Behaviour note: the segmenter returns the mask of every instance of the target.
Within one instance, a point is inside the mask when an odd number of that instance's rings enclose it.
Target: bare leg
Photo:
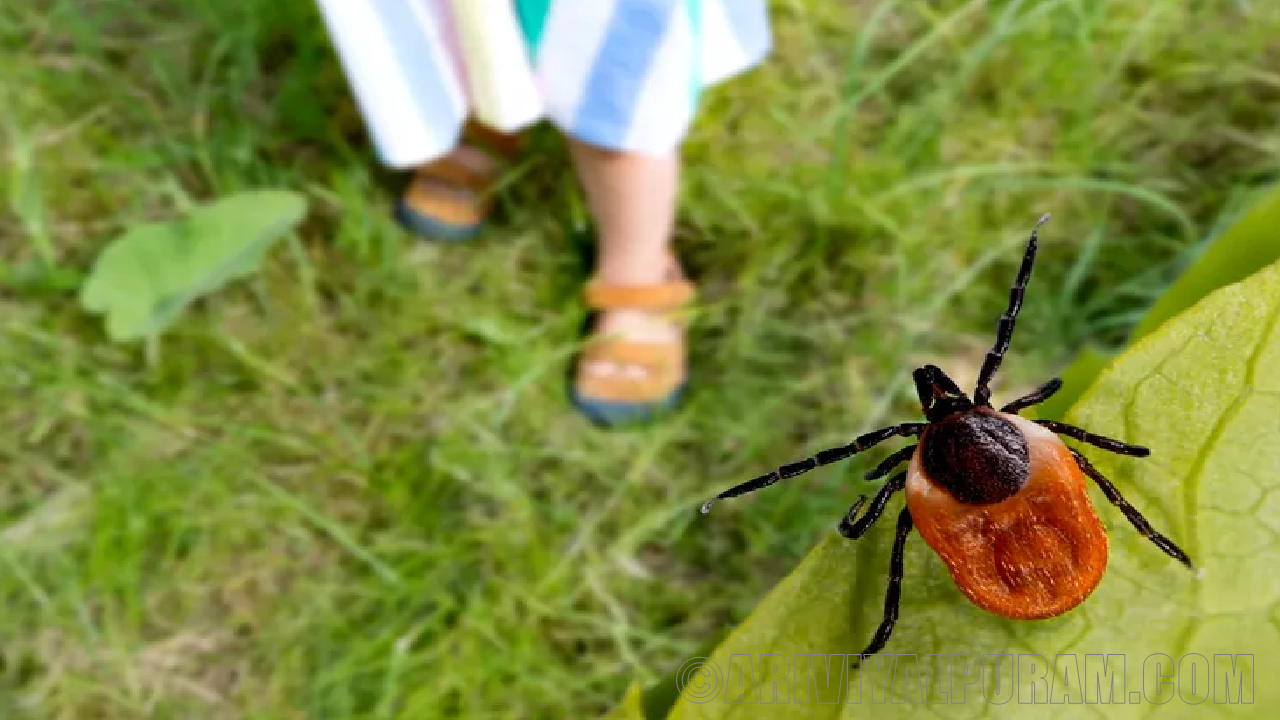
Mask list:
[[[679,272],[671,242],[677,202],[679,162],[677,153],[659,156],[606,150],[577,141],[570,141],[571,150],[599,235],[596,275],[605,284],[616,287],[640,287],[656,285],[669,280],[671,274]],[[666,342],[678,339],[679,328],[670,320],[646,311],[619,309],[600,313],[596,332],[634,341]],[[590,373],[644,374],[643,368],[618,366],[607,362],[598,362],[582,369]]]

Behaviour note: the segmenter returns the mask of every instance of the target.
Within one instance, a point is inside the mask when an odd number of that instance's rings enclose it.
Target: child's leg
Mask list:
[[[600,149],[579,141],[570,141],[572,153],[599,235],[599,243],[596,273],[606,284],[621,286],[646,286],[662,282],[669,267],[672,230],[675,218],[679,165],[676,153],[660,156]]]
[[[651,296],[683,278],[672,246],[678,185],[679,161],[676,152],[659,156],[601,149],[578,141],[571,141],[572,153],[599,233],[595,282],[619,292]],[[613,351],[585,355],[580,362],[578,388],[580,406],[584,395],[595,400],[596,411],[584,407],[597,419],[608,422],[613,420],[606,405],[649,405],[666,403],[683,377],[683,366],[672,371],[677,375],[656,378],[651,359],[615,347]],[[663,349],[671,363],[683,364],[682,330],[678,323],[655,308],[647,308],[626,306],[625,301],[600,313],[595,335]]]

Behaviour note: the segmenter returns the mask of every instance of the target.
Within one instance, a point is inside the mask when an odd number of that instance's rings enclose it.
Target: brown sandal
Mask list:
[[[408,229],[425,238],[443,241],[456,241],[469,239],[479,232],[493,207],[493,186],[508,162],[514,158],[523,147],[523,135],[503,135],[473,121],[465,128],[462,146],[488,155],[486,167],[478,167],[459,158],[455,151],[417,169],[397,206],[397,217]]]
[[[572,394],[573,404],[585,415],[601,425],[614,425],[637,419],[647,419],[656,413],[674,407],[686,385],[687,363],[686,347],[683,338],[666,342],[624,340],[597,336],[590,340],[580,357]],[[587,284],[585,294],[587,305],[595,310],[649,310],[676,315],[695,299],[695,286],[682,276],[677,276],[664,284],[641,287],[612,287],[594,279]],[[641,377],[618,372],[608,375],[593,374],[586,369],[597,363],[608,363],[622,367],[635,367],[644,370]]]

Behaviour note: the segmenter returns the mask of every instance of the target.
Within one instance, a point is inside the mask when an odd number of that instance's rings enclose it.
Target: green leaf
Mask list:
[[[1197,576],[1148,542],[1095,488],[1090,493],[1111,537],[1111,559],[1102,584],[1084,604],[1059,618],[1032,622],[1007,621],[978,609],[962,596],[942,563],[915,533],[909,538],[900,618],[879,667],[874,659],[861,671],[849,670],[843,656],[863,649],[881,618],[894,520],[903,502],[899,495],[873,530],[856,543],[829,531],[799,567],[774,589],[714,653],[669,716],[674,720],[907,717],[928,699],[934,716],[1012,718],[1097,716],[1109,718],[1251,716],[1280,703],[1280,687],[1267,682],[1269,660],[1280,653],[1280,442],[1280,269],[1279,262],[1241,282],[1221,288],[1134,345],[1105,370],[1067,419],[1099,433],[1151,447],[1150,458],[1124,458],[1073,442],[1159,530],[1181,545],[1203,570]],[[1223,675],[1207,698],[1193,686],[1194,664],[1180,665],[1176,685],[1161,683],[1155,664],[1162,654],[1185,663],[1199,655],[1205,660],[1202,683],[1233,660],[1249,704],[1228,704]],[[1119,702],[1098,708],[1097,656],[1112,656],[1115,681]],[[996,674],[965,675],[1001,654],[1010,654]],[[844,508],[833,508],[833,525]]]
[[[708,637],[692,658],[688,660],[674,672],[666,674],[657,682],[643,689],[636,683],[628,690],[628,699],[632,693],[639,693],[640,697],[639,701],[643,711],[643,720],[662,720],[667,717],[686,684],[692,681],[696,683],[707,679],[697,675],[697,669],[704,657],[716,649],[727,635],[727,629],[722,629]]]
[[[112,242],[99,256],[79,297],[87,311],[106,315],[106,330],[113,341],[125,341],[157,336],[169,327],[191,302],[257,270],[270,247],[300,223],[306,212],[306,200],[297,193],[277,190],[243,192],[194,209],[187,217],[172,222],[139,224]]]
[[[1280,259],[1280,185],[1265,193],[1259,202],[1209,245],[1206,251],[1179,278],[1146,313],[1130,335],[1130,344],[1143,338],[1214,290],[1240,280]],[[1064,415],[1112,357],[1088,347],[1063,374],[1064,389],[1039,407],[1040,417],[1058,418]]]
[[[601,720],[647,720],[643,705],[643,689],[639,682],[634,682],[629,688],[621,704]]]

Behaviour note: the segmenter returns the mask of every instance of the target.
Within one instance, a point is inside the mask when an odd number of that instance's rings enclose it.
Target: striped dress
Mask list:
[[[415,167],[449,152],[456,144],[467,119],[477,113],[479,97],[511,99],[504,107],[507,132],[546,119],[572,138],[609,149],[656,153],[673,150],[687,133],[703,89],[759,64],[772,47],[766,0],[316,0],[381,161],[395,170]]]

